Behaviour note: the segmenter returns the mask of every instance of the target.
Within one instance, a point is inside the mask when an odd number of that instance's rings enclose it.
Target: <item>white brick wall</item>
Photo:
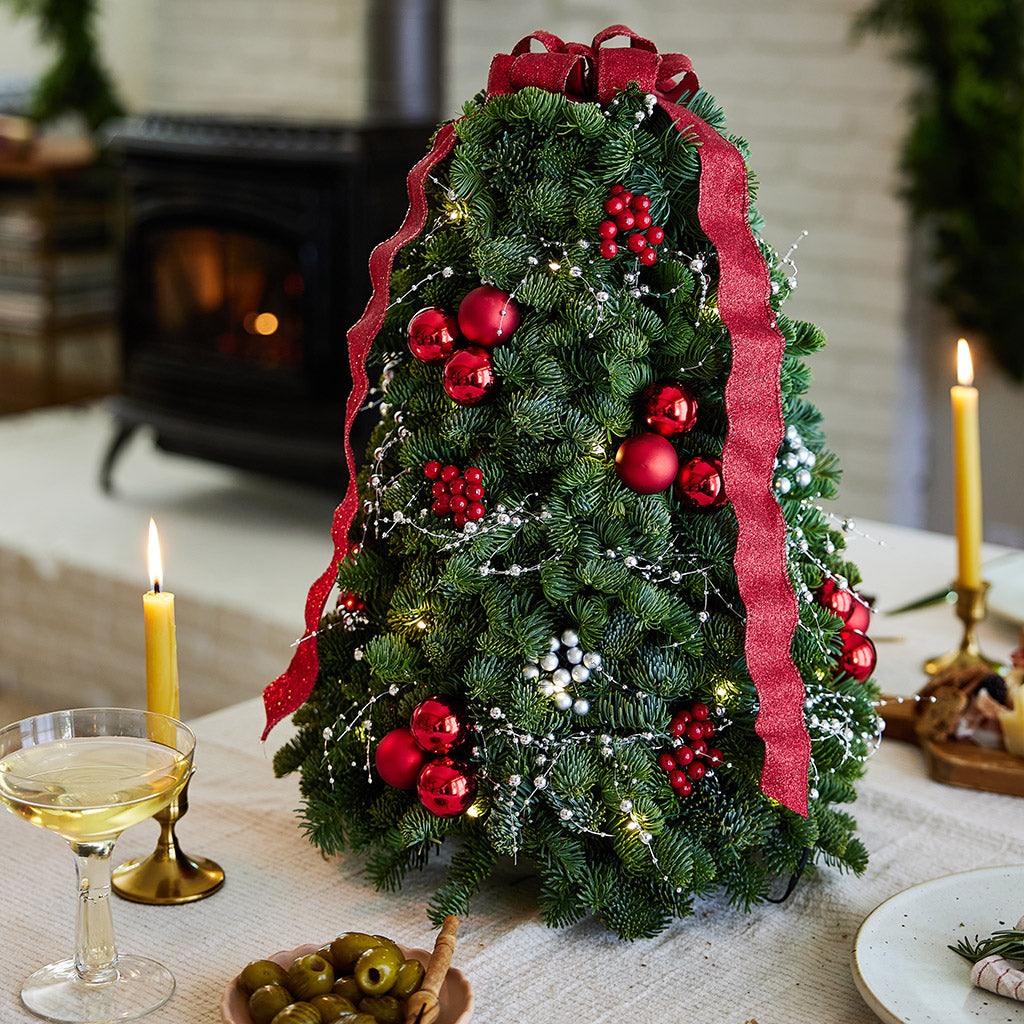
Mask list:
[[[909,76],[874,38],[852,45],[849,25],[862,0],[726,0],[699,4],[677,0],[636,0],[628,6],[606,0],[448,0],[446,106],[451,113],[485,84],[490,58],[538,27],[587,43],[604,26],[625,20],[662,49],[688,53],[704,86],[723,104],[731,129],[749,140],[770,242],[784,249],[806,229],[798,254],[800,288],[786,312],[817,322],[829,335],[830,347],[813,361],[816,383],[811,395],[824,412],[830,440],[846,470],[839,510],[850,514],[902,519],[892,504],[904,312],[907,233],[902,206],[894,199],[896,148],[903,133]],[[103,25],[108,59],[136,109],[341,118],[359,117],[363,111],[363,0],[105,0]],[[4,67],[9,13],[0,6],[0,68]]]

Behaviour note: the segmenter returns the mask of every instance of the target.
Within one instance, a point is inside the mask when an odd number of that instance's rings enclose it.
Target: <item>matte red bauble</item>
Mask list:
[[[483,401],[496,386],[497,379],[492,366],[489,352],[485,349],[477,346],[471,346],[453,354],[444,365],[442,381],[446,394],[461,405],[474,405]]]
[[[848,587],[841,589],[830,579],[826,579],[818,592],[818,599],[821,604],[843,620],[847,628],[861,632],[866,632],[870,624],[870,609],[862,599]]]
[[[400,789],[406,790],[415,788],[419,774],[427,760],[428,756],[416,743],[410,731],[404,728],[397,728],[386,734],[381,740],[375,752],[375,764],[379,775],[387,785]]]
[[[708,459],[699,456],[689,460],[680,469],[675,484],[675,490],[680,500],[694,509],[705,510],[720,506],[725,500],[721,463],[716,459]]]
[[[693,427],[697,416],[697,401],[691,392],[681,384],[674,382],[658,382],[649,386],[643,394],[641,402],[642,413],[649,429],[665,437],[671,437],[689,430]]]
[[[409,730],[416,743],[429,754],[446,754],[462,742],[466,735],[467,725],[464,707],[457,699],[441,696],[431,696],[424,700],[414,709],[410,718]]]
[[[651,433],[642,433],[626,439],[620,446],[615,457],[616,470],[620,479],[629,488],[638,494],[651,494],[659,492],[670,486],[678,471],[678,457],[672,444],[659,434]]]
[[[448,817],[462,813],[472,804],[477,788],[475,779],[467,767],[447,757],[443,757],[426,764],[420,772],[417,783],[417,790],[420,801],[427,810],[440,817]]]
[[[877,659],[876,650],[871,640],[864,634],[858,631],[850,629],[843,629],[840,634],[843,642],[842,649],[839,660],[839,667],[845,672],[855,679],[862,682],[868,679],[874,670]]]
[[[417,312],[410,321],[407,329],[409,346],[412,353],[417,359],[430,364],[443,362],[454,352],[458,329],[456,318],[436,307],[427,307]]]
[[[458,311],[458,325],[462,334],[469,342],[488,347],[492,347],[508,340],[519,325],[520,317],[518,306],[507,293],[491,285],[481,285],[468,293],[461,302]]]

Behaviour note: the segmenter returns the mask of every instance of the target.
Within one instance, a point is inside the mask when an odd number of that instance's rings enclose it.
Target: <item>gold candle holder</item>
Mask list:
[[[984,619],[986,612],[985,596],[990,586],[988,582],[982,581],[979,587],[967,587],[958,582],[952,587],[957,596],[956,614],[964,626],[963,636],[957,649],[932,658],[924,663],[924,671],[931,676],[948,669],[960,670],[982,666],[995,670],[1001,667],[999,663],[984,656],[980,651],[976,633],[978,624]]]
[[[157,905],[180,904],[196,901],[211,895],[221,887],[225,877],[223,869],[213,861],[202,857],[192,858],[182,852],[175,834],[175,826],[188,810],[188,781],[177,798],[154,816],[161,829],[155,852],[145,859],[134,859],[121,864],[113,873],[113,889],[119,896],[134,902]]]

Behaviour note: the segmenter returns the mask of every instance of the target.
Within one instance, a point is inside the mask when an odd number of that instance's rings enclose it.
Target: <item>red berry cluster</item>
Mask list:
[[[461,528],[469,521],[476,521],[485,515],[485,509],[482,500],[484,493],[481,470],[475,467],[468,467],[462,475],[455,465],[443,465],[435,459],[424,464],[424,475],[434,482],[432,488],[432,510],[439,519],[450,514],[456,527]]]
[[[610,218],[599,224],[598,233],[601,240],[599,252],[607,260],[615,257],[619,250],[619,243],[615,241],[617,236],[621,242],[626,237],[626,249],[637,255],[641,264],[649,266],[655,263],[657,258],[656,248],[664,239],[663,228],[653,224],[649,211],[651,203],[647,195],[633,195],[620,184],[612,186],[604,207]]]
[[[684,742],[669,751],[665,751],[658,756],[658,764],[668,774],[671,787],[681,796],[688,796],[692,791],[694,782],[698,781],[706,774],[707,766],[715,767],[723,763],[723,752],[715,747],[709,747],[706,741],[716,733],[716,725],[709,719],[710,710],[704,703],[695,703],[688,709],[678,711],[672,718],[669,731]]]

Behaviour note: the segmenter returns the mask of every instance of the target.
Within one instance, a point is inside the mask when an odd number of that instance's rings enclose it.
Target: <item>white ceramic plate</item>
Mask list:
[[[474,1006],[474,995],[468,982],[460,971],[450,968],[439,993],[440,1012],[436,1024],[467,1024],[471,1017]],[[237,977],[228,986],[223,995],[221,1006],[221,1015],[225,1024],[252,1024],[248,1011],[247,997],[237,984]],[[320,946],[308,943],[293,950],[275,953],[265,958],[289,967],[297,957],[316,951]],[[422,949],[399,946],[405,957],[417,959],[426,967],[430,959],[430,953]]]
[[[854,980],[866,1003],[887,1024],[1002,1024],[1024,1022],[1024,1005],[970,985],[970,964],[946,947],[966,936],[973,942],[975,936],[986,937],[998,928],[1013,928],[1024,911],[1024,865],[980,869],[946,876],[911,887],[883,902],[864,920],[855,940],[852,965]]]
[[[982,577],[992,585],[986,597],[986,603],[993,612],[1014,622],[1024,623],[1024,553],[1014,552],[991,561],[983,567]]]

